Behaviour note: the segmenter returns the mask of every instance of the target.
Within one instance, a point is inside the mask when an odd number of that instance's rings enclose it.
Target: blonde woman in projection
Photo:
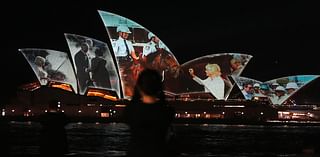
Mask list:
[[[218,64],[207,64],[205,67],[206,76],[208,76],[207,78],[203,80],[194,74],[194,69],[190,68],[189,71],[189,72],[192,77],[192,79],[201,85],[203,85],[205,88],[205,92],[209,92],[213,94],[216,98],[217,99],[222,100],[220,99],[224,99],[224,95],[225,85],[223,78],[221,76],[221,72],[220,68]]]
[[[36,56],[35,60],[34,61],[35,66],[36,64],[36,69],[35,69],[37,74],[40,79],[41,86],[42,85],[44,85],[48,83],[48,74],[45,70],[44,68],[46,60],[45,58],[40,56]]]

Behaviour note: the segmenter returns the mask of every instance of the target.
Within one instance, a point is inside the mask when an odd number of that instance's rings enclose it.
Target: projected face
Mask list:
[[[159,73],[163,74],[164,78],[164,83],[165,87],[170,87],[166,85],[172,78],[176,78],[179,72],[178,68],[180,66],[175,57],[164,43],[155,35],[145,28],[139,24],[131,20],[121,16],[108,12],[98,11],[103,21],[109,35],[113,49],[114,54],[116,57],[118,65],[121,78],[122,87],[125,97],[131,97],[133,94],[133,90],[138,76],[141,71],[146,68],[156,69]]]
[[[20,50],[27,60],[31,66],[37,77],[41,85],[46,85],[50,82],[54,81],[55,82],[65,83],[71,85],[76,93],[77,89],[77,83],[75,75],[73,70],[72,65],[66,53],[52,50],[40,49],[20,49]]]
[[[205,67],[205,72],[208,77],[212,77],[219,76],[221,75],[220,66],[216,64],[207,64]]]
[[[34,62],[37,67],[44,67],[45,65],[46,59],[40,56],[36,56],[35,61]]]
[[[85,94],[86,90],[90,87],[94,88],[105,89],[115,91],[117,92],[118,96],[120,96],[120,86],[118,78],[118,74],[116,70],[112,55],[111,55],[108,47],[105,43],[87,37],[71,34],[65,34],[69,47],[73,61],[76,71],[78,82],[80,94]]]
[[[88,43],[83,43],[79,46],[81,47],[81,51],[84,53],[87,53],[89,49],[89,47]]]
[[[230,67],[232,72],[234,72],[241,69],[242,67],[243,69],[242,65],[243,66],[240,59],[236,58],[232,58],[230,61],[230,65],[232,65]]]
[[[152,37],[152,41],[155,43],[159,43],[160,41],[158,37],[157,36],[153,36],[155,37]]]
[[[129,33],[123,32],[119,32],[119,36],[124,39],[128,39],[129,35]]]

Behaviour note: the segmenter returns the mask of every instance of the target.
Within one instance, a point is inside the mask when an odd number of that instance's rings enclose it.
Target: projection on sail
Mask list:
[[[70,34],[65,34],[66,40],[67,40],[73,62],[75,69],[79,87],[79,93],[83,95],[86,91],[88,87],[103,89],[114,91],[120,96],[120,86],[118,74],[115,66],[113,58],[106,43],[90,38],[78,35]]]
[[[260,81],[249,78],[243,77],[232,76],[234,77],[232,77],[236,84],[238,86],[241,91],[241,92],[246,100],[252,100],[254,96],[259,97],[263,96],[262,93],[263,83]],[[262,88],[260,88],[261,86]]]
[[[176,87],[176,88],[171,90],[175,93],[194,93],[195,97],[202,97],[202,93],[210,93],[211,97],[207,94],[208,98],[212,98],[222,100],[227,98],[230,93],[233,86],[232,82],[229,80],[228,76],[239,76],[246,65],[252,57],[252,56],[244,54],[230,53],[224,53],[222,54],[217,54],[209,55],[197,58],[181,65],[180,73],[179,74],[178,79],[171,81],[172,85],[171,88]]]
[[[64,83],[68,84],[72,86],[75,93],[77,93],[77,83],[75,75],[73,70],[72,65],[68,57],[67,53],[52,50],[42,49],[19,49],[22,53],[32,68],[36,75],[41,85],[46,85],[52,81],[57,82]]]
[[[166,77],[176,77],[178,72],[179,64],[175,57],[164,43],[154,34],[139,24],[131,20],[126,18],[109,12],[99,11],[101,17],[107,30],[117,61],[121,78],[122,86],[124,93],[125,97],[130,97],[133,95],[133,91],[134,85],[138,76],[139,72],[146,68],[152,68],[157,70],[164,75],[164,85],[167,86],[168,81],[166,81]]]
[[[284,103],[290,103],[289,101],[290,96],[302,88],[302,87],[318,77],[320,76],[316,75],[297,75],[295,76],[291,76],[274,79],[269,81],[265,82],[268,87],[269,87],[267,95],[268,95],[272,103],[276,105],[281,105]]]

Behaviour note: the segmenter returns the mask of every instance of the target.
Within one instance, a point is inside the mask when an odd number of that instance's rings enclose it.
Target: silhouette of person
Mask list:
[[[91,66],[90,70],[92,73],[92,79],[95,86],[100,87],[107,88],[111,88],[111,86],[109,78],[109,73],[106,67],[107,62],[105,59],[105,54],[103,49],[101,48],[99,48],[95,50],[95,53],[96,57],[94,57],[91,61]]]
[[[163,157],[169,155],[166,140],[167,135],[174,117],[174,109],[168,106],[166,102],[163,90],[162,79],[161,75],[155,70],[145,69],[139,75],[135,88],[134,94],[131,101],[127,106],[124,111],[126,123],[129,125],[131,134],[131,140],[129,146],[128,152],[128,156],[132,157],[151,157],[149,156],[158,157]]]
[[[81,48],[76,54],[74,58],[76,66],[78,81],[78,82],[80,89],[81,92],[84,92],[87,87],[88,85],[89,87],[91,80],[90,82],[89,67],[89,59],[88,55],[89,45],[85,42],[84,42],[80,44]]]
[[[3,155],[4,156],[8,156],[9,154],[10,144],[9,146],[10,142],[9,139],[10,131],[10,127],[8,121],[6,117],[0,115],[0,137],[2,145],[0,148],[1,156]]]
[[[43,115],[39,117],[42,128],[40,138],[40,153],[41,155],[50,156],[52,155],[57,156],[62,156],[67,153],[68,153],[68,146],[66,133],[65,126],[68,122],[68,119],[63,112],[60,112],[58,106],[58,102],[54,100],[53,100],[49,102],[49,110]]]

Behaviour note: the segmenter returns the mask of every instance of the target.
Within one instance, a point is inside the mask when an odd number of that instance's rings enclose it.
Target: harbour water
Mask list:
[[[236,125],[214,124],[173,124],[175,134],[170,146],[175,153],[182,157],[198,157],[202,156],[225,157],[232,157],[236,156],[243,157],[287,157],[310,156],[319,156],[320,134],[320,126],[303,126],[281,125]],[[130,136],[127,125],[123,123],[80,123],[71,123],[66,126],[68,140],[70,153],[68,156],[86,157],[106,157],[104,156],[116,157],[125,156]],[[10,156],[38,156],[39,152],[39,137],[41,125],[35,122],[24,122],[10,121]]]

